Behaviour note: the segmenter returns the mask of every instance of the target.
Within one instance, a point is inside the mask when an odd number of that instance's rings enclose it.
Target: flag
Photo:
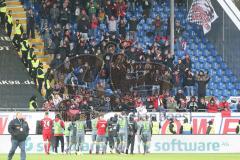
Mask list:
[[[195,23],[202,26],[203,28],[204,34],[208,33],[211,29],[211,23],[213,23],[218,17],[212,5],[210,0],[194,0],[192,4],[188,14],[187,19],[190,22]]]

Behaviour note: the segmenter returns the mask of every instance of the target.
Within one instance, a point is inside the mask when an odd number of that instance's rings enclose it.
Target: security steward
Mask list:
[[[185,117],[184,122],[180,129],[180,134],[182,134],[187,135],[192,134],[192,128],[191,124],[188,123],[188,119],[186,118]]]
[[[32,73],[32,66],[31,61],[33,60],[34,50],[35,45],[33,44],[29,49],[28,53],[27,54],[27,66],[30,76]]]
[[[37,69],[37,74],[38,88],[39,93],[43,94],[42,93],[42,88],[44,80],[44,76],[45,76],[43,69],[43,65],[44,64],[40,63],[38,68]]]
[[[240,134],[240,119],[236,128],[236,134]]]
[[[208,124],[210,125],[208,125],[206,134],[209,134],[207,135],[211,134],[215,134],[215,128],[213,124],[213,121],[209,121]]]
[[[25,141],[29,133],[29,128],[28,123],[24,120],[21,112],[17,112],[16,117],[16,118],[11,121],[8,126],[8,131],[11,135],[11,140],[12,146],[8,155],[8,160],[12,160],[12,159],[17,148],[18,147],[20,148],[21,152],[20,154],[21,160],[26,160],[26,154],[25,145]]]
[[[7,33],[8,37],[11,37],[13,24],[12,10],[9,10],[7,14],[6,15],[6,20],[7,26],[6,24],[7,28]]]
[[[156,118],[155,116],[151,118],[152,120],[152,134],[154,135],[158,135],[161,127],[160,123],[156,121],[158,120]]]
[[[37,97],[36,96],[32,96],[29,101],[29,110],[32,111],[36,111],[37,107],[38,109],[37,101]]]
[[[30,47],[29,42],[27,38],[27,36],[24,32],[22,42],[20,43],[21,45],[22,61],[26,68],[28,67],[28,61],[27,60],[28,54]]]
[[[176,133],[176,128],[174,124],[174,120],[172,118],[168,121],[170,121],[170,123],[166,130],[166,134],[176,134],[177,132]]]
[[[50,84],[51,82],[51,75],[50,74],[51,70],[49,67],[44,77],[44,87],[46,91],[45,99],[46,98],[47,100],[50,96],[52,92],[52,89]]]
[[[16,20],[15,29],[15,33],[13,38],[13,42],[16,48],[19,50],[20,48],[21,37],[23,33],[23,29],[22,24],[20,24],[18,19]]]
[[[128,129],[128,141],[127,145],[126,154],[128,154],[128,150],[130,145],[131,145],[130,152],[131,150],[131,154],[133,154],[134,148],[135,139],[135,135],[137,131],[137,124],[135,120],[134,122],[134,118],[132,114],[129,118]]]
[[[37,70],[39,66],[40,62],[36,57],[36,55],[33,55],[33,60],[31,62],[31,66],[32,70],[31,75],[34,81],[35,85],[37,85]]]
[[[5,30],[5,18],[7,10],[6,2],[5,1],[1,1],[3,2],[0,2],[0,16],[1,20],[0,23],[3,30]]]

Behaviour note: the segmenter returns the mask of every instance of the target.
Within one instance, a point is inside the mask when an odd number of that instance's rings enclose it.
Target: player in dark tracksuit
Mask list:
[[[127,145],[126,154],[128,154],[128,150],[130,145],[131,145],[130,152],[131,150],[131,154],[133,154],[135,139],[135,135],[137,131],[137,124],[134,120],[134,117],[132,116],[129,117],[128,128],[128,141]]]

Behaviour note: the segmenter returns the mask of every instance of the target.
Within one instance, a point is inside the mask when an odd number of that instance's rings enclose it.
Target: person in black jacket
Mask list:
[[[199,74],[196,75],[195,78],[197,82],[198,86],[198,97],[199,99],[206,96],[206,86],[207,84],[210,80],[210,78],[207,72],[205,74],[201,69],[199,73]]]
[[[134,148],[135,139],[135,135],[137,131],[137,124],[134,120],[134,118],[132,114],[129,118],[128,129],[128,140],[127,145],[126,154],[128,154],[128,150],[130,145],[131,145],[130,151],[132,151],[129,153],[133,154]]]
[[[17,148],[18,147],[19,147],[21,151],[20,158],[21,156],[21,160],[26,160],[25,142],[26,139],[29,133],[29,130],[28,123],[24,120],[21,112],[17,112],[16,117],[16,118],[11,121],[8,126],[8,131],[11,135],[11,138],[12,146],[8,155],[8,160],[12,160],[12,156],[13,157],[15,152]]]

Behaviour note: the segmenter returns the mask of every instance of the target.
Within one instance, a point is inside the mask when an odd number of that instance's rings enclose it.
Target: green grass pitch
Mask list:
[[[120,155],[116,154],[98,155],[91,155],[87,154],[79,155],[54,155],[34,154],[27,154],[27,160],[239,160],[240,158],[240,154],[151,154],[143,155],[139,154],[131,155]],[[0,160],[7,160],[7,155],[0,154]],[[20,154],[16,154],[13,159],[14,160],[19,160],[20,158]]]

